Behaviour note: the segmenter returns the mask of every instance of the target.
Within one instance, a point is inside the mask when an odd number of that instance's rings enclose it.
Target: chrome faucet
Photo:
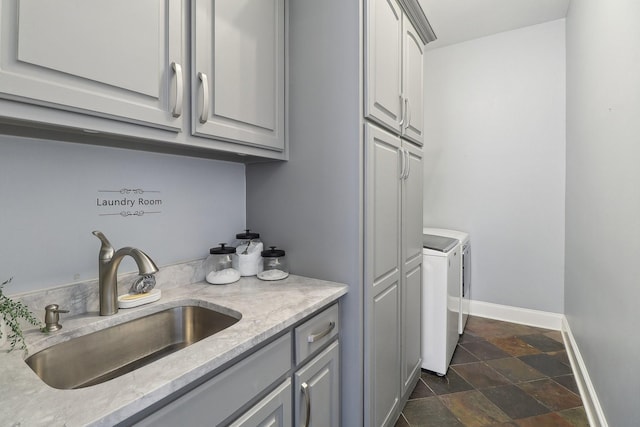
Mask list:
[[[152,260],[142,251],[138,249],[130,247],[124,247],[116,251],[104,234],[99,231],[93,231],[92,234],[99,238],[102,243],[99,254],[99,287],[100,315],[106,316],[114,314],[118,312],[118,301],[117,270],[123,258],[128,255],[134,259],[138,267],[140,275],[149,275],[157,272],[158,268]]]

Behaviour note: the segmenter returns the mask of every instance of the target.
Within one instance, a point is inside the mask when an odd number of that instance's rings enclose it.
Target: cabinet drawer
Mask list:
[[[295,330],[295,361],[298,364],[315,352],[323,347],[337,336],[339,329],[339,316],[338,303],[334,305],[299,326]]]
[[[212,426],[217,425],[248,403],[289,371],[291,367],[291,335],[287,334],[253,354],[225,370],[218,375],[173,401],[139,422],[135,426],[177,426],[181,425],[196,426]]]

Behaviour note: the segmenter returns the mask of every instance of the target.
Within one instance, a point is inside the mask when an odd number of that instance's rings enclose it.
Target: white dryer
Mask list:
[[[460,275],[461,279],[459,319],[458,330],[459,335],[463,333],[468,317],[470,309],[471,275],[471,249],[469,233],[448,229],[425,227],[423,230],[423,234],[435,235],[457,239],[461,245],[462,258]]]
[[[459,338],[458,330],[460,299],[460,276],[461,254],[460,245],[457,239],[427,234],[423,234],[423,290],[422,294],[423,310],[422,354],[423,358],[422,368],[444,376],[447,371]]]

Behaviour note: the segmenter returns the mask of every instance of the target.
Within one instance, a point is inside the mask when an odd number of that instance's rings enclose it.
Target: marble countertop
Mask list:
[[[234,284],[218,286],[198,282],[162,290],[162,298],[157,302],[130,309],[121,309],[117,315],[102,317],[95,311],[71,316],[61,315],[62,330],[46,335],[32,329],[25,334],[30,355],[57,343],[129,320],[179,305],[199,305],[232,314],[239,313],[243,316],[240,321],[225,330],[141,368],[104,383],[77,390],[58,390],[47,385],[24,363],[25,353],[19,350],[0,352],[0,424],[15,426],[82,426],[87,425],[110,426],[126,419],[262,343],[345,294],[348,290],[346,285],[292,275],[283,281],[266,282],[255,278],[243,278]]]

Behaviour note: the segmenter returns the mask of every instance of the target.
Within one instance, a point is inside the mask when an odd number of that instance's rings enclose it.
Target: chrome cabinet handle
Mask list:
[[[310,422],[311,412],[311,403],[309,393],[309,388],[308,383],[304,382],[301,384],[301,388],[305,401],[306,413],[305,417],[305,421],[303,425],[303,427],[308,427]]]
[[[310,344],[328,335],[335,327],[335,322],[331,321],[328,326],[325,330],[321,332],[316,334],[312,334],[308,336],[307,340]]]
[[[206,74],[198,71],[198,78],[201,80],[203,93],[203,104],[200,119],[200,123],[206,123],[208,119],[209,113],[209,88],[208,79]]]
[[[404,179],[406,167],[405,153],[403,148],[400,148],[399,151],[401,165],[401,169],[399,179],[402,180]]]
[[[408,179],[411,169],[411,160],[410,153],[408,149],[405,149],[406,153],[406,157],[407,169],[405,177],[405,179]]]
[[[409,100],[408,98],[405,98],[405,113],[407,117],[407,119],[406,123],[405,130],[409,128],[411,121],[411,112]]]
[[[183,97],[183,76],[182,69],[181,65],[175,62],[171,62],[171,66],[174,71],[176,79],[176,98],[174,107],[172,113],[173,117],[180,117],[182,113]]]
[[[404,117],[403,102],[403,98],[402,94],[399,95],[401,119],[399,123],[401,130],[404,123]]]

